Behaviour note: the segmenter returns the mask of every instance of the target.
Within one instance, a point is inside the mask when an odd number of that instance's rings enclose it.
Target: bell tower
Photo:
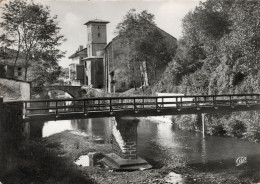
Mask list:
[[[104,84],[104,65],[103,60],[104,54],[104,50],[107,44],[107,34],[106,25],[110,22],[98,19],[93,19],[95,20],[91,20],[84,24],[85,25],[87,26],[87,47],[88,57],[84,59],[85,63],[86,79],[86,85],[87,85],[93,88],[103,88]]]
[[[91,20],[84,24],[85,25],[87,26],[87,41],[88,57],[97,56],[99,56],[99,51],[101,51],[106,47],[107,43],[107,35],[106,24],[110,23],[107,21],[102,20],[98,19],[93,19],[95,20]]]

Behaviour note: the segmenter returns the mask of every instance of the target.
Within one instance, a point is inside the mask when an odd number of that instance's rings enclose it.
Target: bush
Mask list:
[[[194,115],[177,115],[179,116],[174,116],[173,115],[172,120],[175,125],[178,125],[179,128],[185,130],[194,130],[195,128],[196,120],[196,116]]]
[[[219,125],[215,125],[211,127],[211,135],[222,135],[220,136],[226,135],[227,131],[225,130],[223,125],[221,124],[217,124]]]
[[[253,140],[256,142],[260,142],[260,129],[259,129],[254,133],[253,138]]]
[[[247,128],[245,124],[241,121],[239,120],[235,120],[234,124],[231,126],[232,130],[232,132],[231,132],[233,136],[238,138],[242,138],[244,134],[247,130]]]

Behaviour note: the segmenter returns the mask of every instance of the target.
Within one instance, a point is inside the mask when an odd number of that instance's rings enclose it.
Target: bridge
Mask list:
[[[104,160],[105,163],[115,169],[131,169],[150,168],[151,166],[144,160],[138,157],[137,152],[137,128],[138,120],[134,117],[149,116],[178,115],[191,114],[218,113],[226,113],[238,111],[243,111],[260,110],[260,94],[229,94],[227,95],[215,95],[181,96],[145,96],[123,97],[107,97],[95,98],[73,99],[30,100],[26,101],[3,102],[3,98],[0,98],[0,125],[5,124],[7,128],[5,132],[9,130],[10,125],[16,128],[14,132],[21,132],[21,127],[30,127],[30,122],[34,123],[52,120],[79,119],[93,118],[110,117],[112,128],[112,147],[113,153],[106,154]],[[202,118],[202,132],[204,138],[205,127],[204,118]]]
[[[82,91],[81,86],[67,86],[59,85],[55,85],[53,86],[45,86],[43,87],[43,91],[47,92],[55,90],[59,90],[67,93],[74,98],[81,98],[82,96],[83,89]]]
[[[226,95],[215,95],[169,96],[146,96],[124,97],[104,97],[96,98],[74,99],[62,99],[40,100],[35,100],[23,101],[23,112],[25,121],[32,122],[39,119],[48,121],[49,120],[81,119],[92,118],[133,116],[133,117],[152,116],[177,115],[205,113],[213,113],[230,112],[241,111],[260,110],[260,94],[230,94]]]

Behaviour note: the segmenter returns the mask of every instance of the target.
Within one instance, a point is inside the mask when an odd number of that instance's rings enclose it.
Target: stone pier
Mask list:
[[[129,170],[146,169],[151,168],[151,165],[150,165],[143,159],[137,156],[137,127],[139,120],[133,117],[113,117],[112,119],[111,117],[112,129],[112,144],[113,152],[115,153],[106,154],[104,160],[105,164],[106,164],[112,168],[118,170]]]
[[[123,158],[126,159],[137,159],[137,125],[139,120],[135,118],[129,117],[115,117],[117,118],[112,118],[112,143],[113,151]]]

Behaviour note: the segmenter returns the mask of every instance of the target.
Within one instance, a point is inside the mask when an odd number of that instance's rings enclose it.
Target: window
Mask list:
[[[98,33],[98,37],[102,36],[100,35],[102,34]]]
[[[20,67],[18,67],[17,72],[18,70],[18,75],[19,77],[22,76],[22,68]]]

